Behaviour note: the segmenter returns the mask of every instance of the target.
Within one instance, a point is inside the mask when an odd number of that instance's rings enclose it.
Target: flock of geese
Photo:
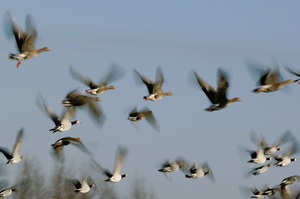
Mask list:
[[[105,116],[98,102],[102,100],[98,96],[109,90],[114,90],[114,86],[108,84],[122,77],[122,73],[117,66],[113,66],[107,75],[98,82],[93,81],[89,78],[83,75],[70,66],[70,73],[74,78],[88,87],[84,95],[77,90],[70,91],[62,101],[63,106],[61,116],[57,115],[46,102],[41,93],[37,100],[38,107],[53,121],[54,127],[50,129],[53,133],[69,131],[75,124],[80,124],[80,120],[74,120],[75,115],[78,108],[84,108],[91,116],[97,125],[103,125],[105,120]],[[288,165],[297,160],[293,155],[298,152],[298,144],[290,133],[286,133],[273,145],[268,145],[264,139],[253,133],[251,137],[257,146],[256,150],[247,150],[251,157],[249,163],[261,166],[252,169],[248,174],[255,175],[259,175],[265,172],[272,166],[283,167]],[[14,54],[10,53],[9,58],[17,61],[16,67],[20,67],[22,61],[30,59],[44,52],[50,51],[49,47],[45,47],[37,50],[34,46],[37,35],[37,32],[30,15],[27,15],[25,31],[19,26],[11,15],[12,14],[7,12],[8,22],[16,42],[19,52]],[[211,103],[209,107],[204,110],[208,111],[218,111],[226,107],[235,102],[240,102],[241,98],[236,97],[229,100],[227,96],[227,90],[229,86],[227,73],[223,69],[219,69],[218,74],[217,87],[215,88],[208,83],[195,71],[193,73],[196,81]],[[256,93],[266,92],[273,92],[283,88],[289,84],[296,83],[300,81],[300,71],[295,70],[285,66],[288,72],[296,76],[298,79],[281,80],[279,72],[279,67],[264,69],[260,67],[253,68],[249,63],[249,70],[254,71],[259,74],[258,87],[252,91]],[[195,162],[189,163],[181,157],[171,161],[166,161],[158,171],[163,172],[168,179],[170,179],[170,173],[181,170],[186,178],[191,178],[195,179],[207,176],[215,183],[215,179],[213,173],[207,162],[199,164]],[[147,89],[147,93],[142,99],[147,100],[156,101],[168,96],[172,96],[172,92],[164,92],[162,88],[164,81],[162,70],[159,66],[156,71],[156,77],[154,81],[134,69],[134,74],[138,77],[139,81],[145,85]],[[98,163],[93,159],[93,165],[98,171],[107,177],[106,181],[117,183],[129,175],[121,172],[127,153],[126,147],[119,147],[116,152],[114,168],[111,170]],[[266,187],[260,191],[256,187],[251,188],[252,193],[251,198],[260,198],[276,196],[280,195],[284,199],[292,198],[292,192],[289,187],[293,183],[300,179],[300,176],[295,175],[284,179],[274,188]],[[88,155],[92,155],[88,148],[81,142],[80,138],[64,137],[52,144],[54,157],[63,163],[64,159],[63,147],[70,145],[78,147],[82,152]],[[16,140],[11,152],[7,148],[0,147],[0,150],[7,159],[7,164],[16,164],[26,157],[19,153],[24,133],[22,128],[16,136]],[[146,108],[139,110],[135,108],[128,113],[128,120],[132,122],[137,122],[145,120],[157,131],[160,129],[158,123],[150,109]],[[74,179],[72,182],[74,186],[74,192],[87,193],[95,184],[90,176],[86,176],[80,181]],[[4,189],[0,193],[0,199],[12,194],[17,189],[14,187],[9,187]],[[281,149],[279,146],[290,142],[290,149],[284,154],[278,153]],[[300,199],[300,191],[296,197]]]

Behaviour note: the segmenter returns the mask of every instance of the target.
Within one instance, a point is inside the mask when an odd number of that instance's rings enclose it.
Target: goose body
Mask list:
[[[85,176],[87,177],[84,177],[82,181],[76,180],[78,179],[73,179],[72,182],[75,187],[76,188],[74,192],[77,193],[88,193],[92,187],[96,186],[95,185],[91,178],[89,176]],[[90,181],[92,182],[87,182]]]

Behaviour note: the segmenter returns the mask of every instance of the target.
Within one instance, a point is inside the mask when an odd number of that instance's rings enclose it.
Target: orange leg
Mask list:
[[[21,63],[19,60],[16,66],[18,68]]]

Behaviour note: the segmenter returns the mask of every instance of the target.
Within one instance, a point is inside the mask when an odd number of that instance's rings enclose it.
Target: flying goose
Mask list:
[[[252,91],[255,93],[263,93],[261,92],[267,93],[276,91],[281,89],[292,83],[299,81],[290,79],[283,81],[279,71],[279,66],[276,62],[275,67],[276,68],[271,69],[268,67],[262,68],[261,65],[263,65],[249,60],[246,60],[246,63],[250,72],[254,75],[257,76],[258,73],[260,77],[258,83],[258,87]]]
[[[290,157],[299,151],[298,145],[294,140],[293,144],[289,150],[282,156],[277,154],[273,155],[274,158],[277,162],[273,165],[281,167],[289,165],[291,162],[296,161],[299,159],[295,157],[294,158]]]
[[[206,163],[205,163],[198,165],[195,163],[193,163],[190,167],[188,173],[186,173],[185,177],[188,178],[196,179],[203,178],[205,176],[209,176],[210,179],[214,182],[216,182],[212,172],[208,164]]]
[[[105,117],[103,112],[96,102],[100,101],[100,98],[87,96],[80,94],[77,90],[73,90],[67,94],[65,98],[62,102],[65,107],[87,107],[88,110],[90,114],[95,121],[101,125],[104,123]]]
[[[97,166],[100,171],[107,176],[107,179],[104,181],[116,183],[121,181],[123,178],[128,177],[128,174],[121,174],[121,170],[124,163],[125,158],[127,154],[127,149],[123,147],[119,147],[117,150],[115,158],[114,168],[113,168],[112,172],[99,164],[94,160],[93,160],[94,162]]]
[[[219,69],[218,72],[218,86],[216,91],[210,84],[209,84],[205,81],[194,71],[194,74],[197,81],[199,85],[210,101],[211,101],[212,105],[206,109],[205,110],[210,112],[220,110],[226,107],[234,102],[239,102],[242,100],[241,99],[236,97],[232,99],[227,99],[227,90],[229,86],[226,73],[223,70]]]
[[[129,114],[129,115],[127,119],[131,121],[132,122],[136,122],[140,121],[145,120],[156,130],[159,130],[159,126],[157,121],[153,115],[153,112],[147,108],[145,108],[139,111],[138,112],[137,107],[135,107]]]
[[[18,133],[16,139],[16,140],[11,153],[9,151],[7,148],[0,147],[0,152],[2,152],[7,159],[8,160],[6,164],[15,164],[19,162],[26,157],[24,156],[19,154],[19,150],[22,143],[23,138],[24,130],[25,129],[21,128]]]
[[[264,150],[264,154],[267,155],[273,155],[277,153],[277,152],[282,150],[282,148],[280,148],[280,146],[288,141],[290,141],[293,136],[292,135],[290,131],[288,131],[282,135],[278,140],[271,145],[268,145],[265,139],[261,136],[260,137],[257,135],[252,131],[250,137],[253,142]]]
[[[270,163],[259,167],[255,167],[257,168],[252,169],[250,173],[256,176],[257,175],[261,174],[267,171],[270,166],[271,168],[272,164]]]
[[[145,76],[141,74],[135,69],[133,69],[143,83],[147,86],[148,92],[149,93],[148,95],[143,97],[144,100],[149,101],[147,100],[156,101],[162,99],[166,96],[170,96],[173,94],[170,92],[163,92],[162,89],[162,85],[164,82],[164,78],[160,67],[159,66],[156,70],[156,77],[155,82],[149,79]]]
[[[121,68],[116,65],[112,65],[109,72],[97,83],[93,82],[91,79],[82,75],[73,68],[71,66],[70,71],[72,76],[77,80],[90,87],[90,89],[89,90],[85,90],[86,93],[92,95],[97,95],[102,94],[108,90],[114,90],[114,86],[112,85],[108,86],[108,84],[122,77],[123,73],[121,70]]]
[[[294,176],[290,176],[283,179],[280,185],[281,186],[290,185],[294,183],[300,179],[300,176],[298,175],[292,175]]]
[[[66,107],[64,108],[60,117],[58,117],[58,115],[51,110],[51,109],[46,103],[42,97],[40,97],[37,101],[37,103],[40,109],[47,114],[50,119],[54,122],[55,125],[56,126],[48,131],[53,131],[53,133],[58,132],[56,131],[63,132],[70,130],[73,125],[75,124],[79,124],[82,123],[78,120],[71,121],[74,116],[75,116],[76,112],[76,107]]]
[[[94,182],[90,176],[86,176],[81,180],[83,181],[76,180],[78,179],[73,179],[72,182],[76,189],[74,192],[77,193],[88,193],[92,187],[95,187],[95,183]]]
[[[17,60],[18,62],[16,66],[17,68],[22,63],[20,62],[37,56],[39,54],[46,51],[50,51],[49,47],[44,47],[40,49],[36,50],[34,46],[36,40],[37,34],[36,28],[35,28],[32,17],[28,14],[26,17],[25,31],[22,30],[22,29],[16,22],[12,17],[10,12],[7,13],[9,20],[9,25],[11,28],[16,41],[19,52],[18,54],[10,54],[9,57],[11,59]]]
[[[270,157],[266,157],[264,154],[264,150],[260,148],[259,149],[255,151],[253,150],[248,150],[249,154],[250,152],[251,160],[248,161],[248,163],[262,164],[266,162],[267,161],[273,159]]]
[[[93,154],[87,149],[87,148],[80,140],[80,138],[65,137],[58,140],[50,146],[54,147],[53,148],[57,157],[60,158],[62,150],[64,146],[70,145],[70,144],[75,146],[85,153],[89,155]]]

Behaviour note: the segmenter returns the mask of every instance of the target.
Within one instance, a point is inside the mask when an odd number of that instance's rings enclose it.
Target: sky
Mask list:
[[[241,194],[239,187],[261,187],[267,184],[272,187],[280,183],[283,178],[299,173],[299,161],[283,168],[271,168],[268,172],[258,176],[246,178],[244,173],[255,166],[246,163],[250,158],[249,154],[241,155],[239,146],[251,149],[257,148],[249,139],[251,130],[262,136],[271,144],[289,129],[299,141],[299,109],[300,85],[292,84],[286,89],[272,93],[255,94],[251,92],[256,86],[256,80],[251,77],[246,66],[245,59],[251,59],[266,65],[272,65],[273,56],[280,65],[285,64],[300,70],[299,41],[300,30],[299,23],[299,1],[257,0],[245,1],[179,1],[175,0],[157,1],[85,1],[38,1],[30,0],[21,5],[15,0],[1,2],[0,13],[3,25],[6,12],[9,11],[19,24],[24,27],[26,14],[30,13],[34,20],[38,33],[36,48],[49,47],[52,51],[43,53],[33,59],[25,61],[16,69],[16,62],[8,59],[9,53],[17,53],[15,41],[6,36],[6,25],[1,26],[3,30],[0,34],[0,49],[1,135],[0,146],[12,148],[18,129],[24,127],[25,135],[20,152],[28,158],[38,159],[46,171],[52,172],[55,164],[49,153],[51,144],[64,136],[79,137],[93,153],[95,158],[99,163],[112,167],[116,150],[120,145],[128,147],[128,155],[122,170],[130,176],[114,186],[116,191],[127,194],[130,186],[138,176],[145,177],[147,185],[153,189],[158,198],[248,198]],[[40,93],[58,115],[62,109],[61,101],[69,91],[77,88],[83,92],[87,87],[70,76],[70,65],[78,71],[96,81],[102,77],[112,64],[118,64],[125,72],[122,78],[112,83],[116,89],[100,96],[100,102],[107,119],[100,129],[83,110],[78,110],[76,116],[82,123],[74,127],[68,132],[52,134],[49,129],[54,127],[52,121],[38,108],[36,101]],[[224,69],[229,75],[228,98],[239,97],[243,100],[217,112],[207,112],[203,110],[211,104],[200,88],[196,86],[191,72],[195,71],[212,86],[216,87],[218,67]],[[171,182],[166,179],[163,174],[157,171],[162,163],[168,159],[174,159],[180,156],[199,163],[206,162],[210,165],[216,180],[215,184],[207,178],[193,180],[185,178],[182,172],[173,173]],[[162,90],[173,92],[172,96],[156,102],[146,102],[141,98],[148,93],[146,87],[136,83],[133,73],[134,69],[154,80],[157,66],[162,68],[165,80]],[[139,109],[146,107],[152,110],[161,127],[157,133],[147,122],[141,120],[136,129],[127,119],[128,113],[135,105]],[[80,169],[89,159],[73,146],[65,148],[67,157],[66,164],[78,166],[78,172],[73,175],[80,176]],[[281,68],[283,79],[296,78]],[[22,166],[22,162],[17,165],[10,165],[13,172]]]

